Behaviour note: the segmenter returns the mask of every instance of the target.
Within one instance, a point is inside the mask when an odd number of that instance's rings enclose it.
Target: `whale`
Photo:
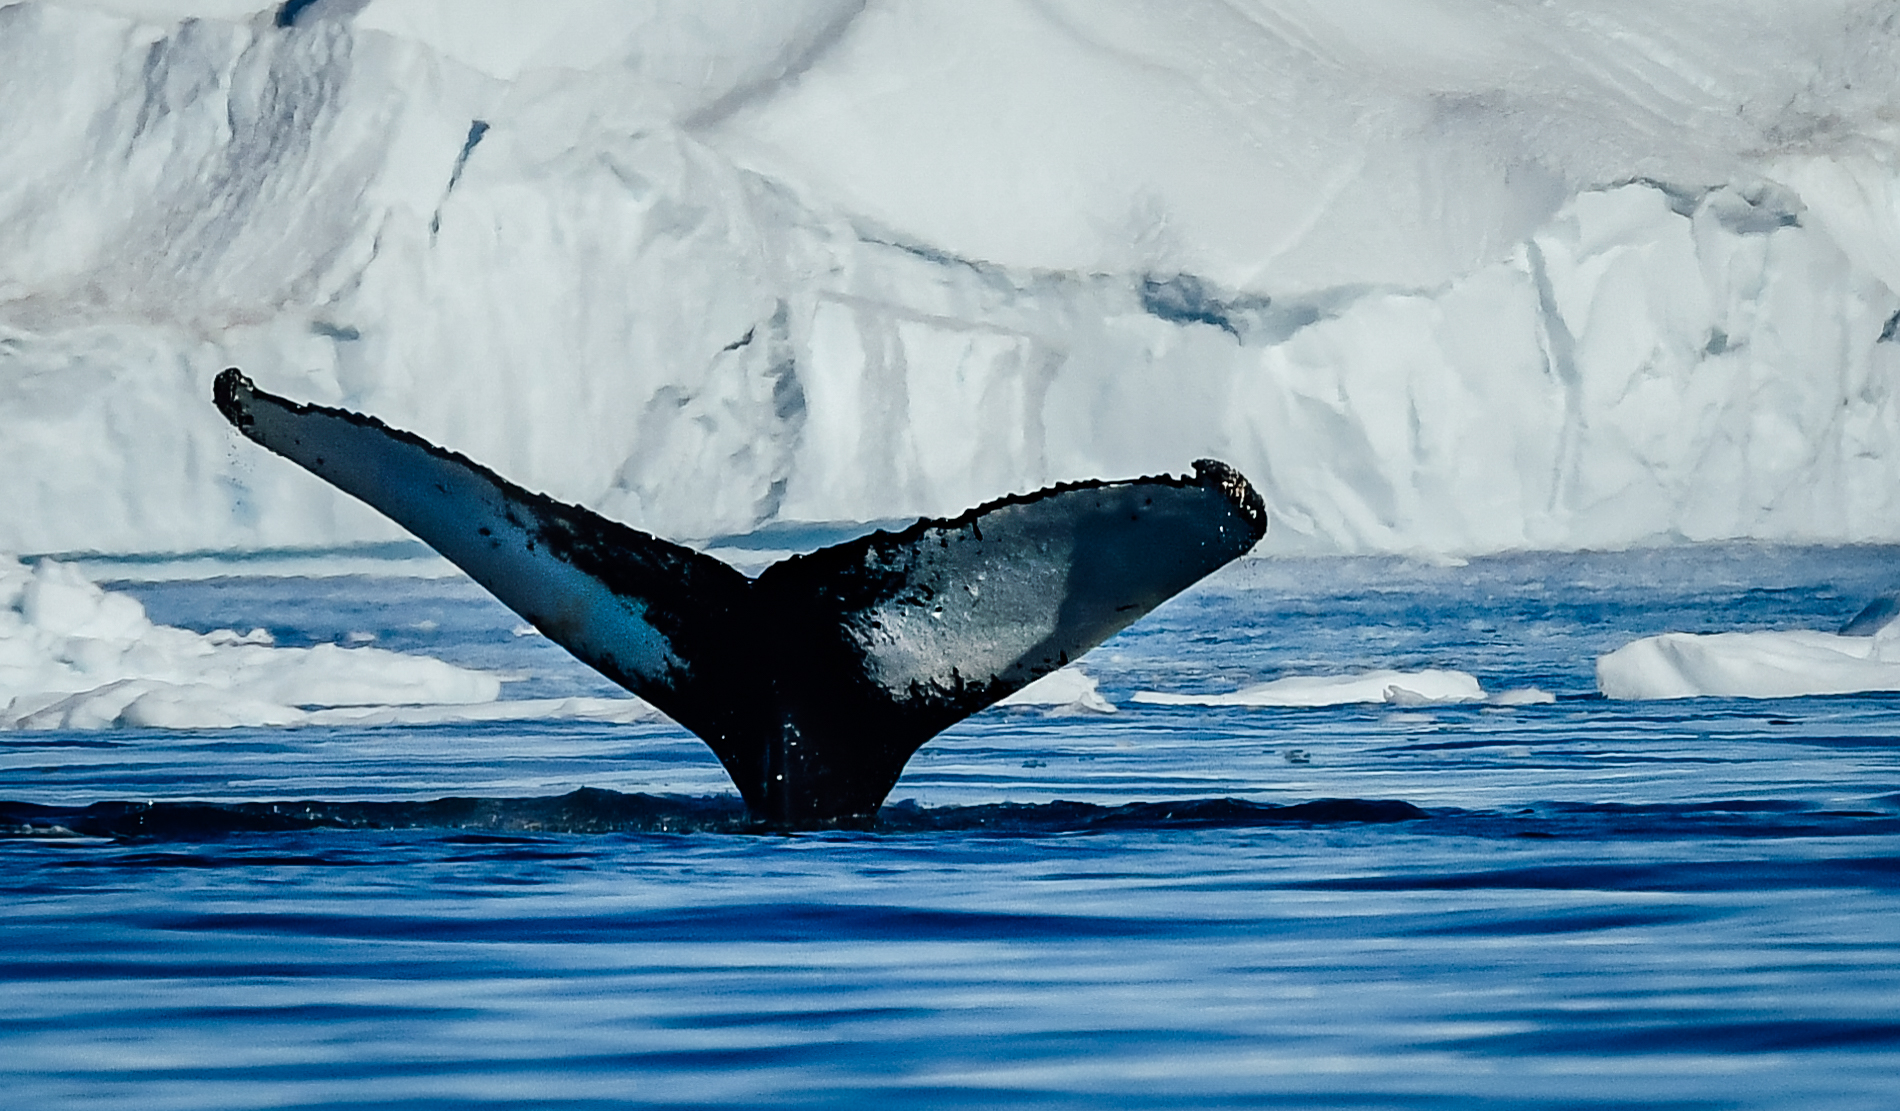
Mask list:
[[[1872,637],[1893,624],[1900,615],[1900,596],[1890,596],[1876,599],[1869,603],[1839,629],[1837,635],[1845,637]]]
[[[776,829],[867,828],[914,753],[939,732],[1070,662],[1259,543],[1268,526],[1262,497],[1236,469],[1214,459],[1198,460],[1189,475],[1065,483],[988,502],[949,519],[928,518],[781,560],[751,578],[714,557],[514,484],[485,466],[373,417],[272,395],[233,367],[215,377],[212,402],[238,433],[375,508],[441,554],[556,644],[696,734],[720,761],[755,821]]]

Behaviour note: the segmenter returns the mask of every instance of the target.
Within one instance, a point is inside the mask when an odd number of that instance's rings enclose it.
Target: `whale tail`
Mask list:
[[[1875,636],[1900,618],[1900,597],[1883,597],[1870,602],[1851,619],[1839,629],[1838,636]]]
[[[358,413],[289,401],[258,389],[235,367],[217,376],[213,401],[238,432],[370,504],[439,552],[569,652],[669,715],[712,748],[757,819],[785,827],[869,823],[913,753],[938,732],[1073,660],[1190,585],[1252,548],[1266,530],[1264,503],[1239,472],[1214,460],[1198,461],[1192,476],[1065,484],[984,504],[951,520],[924,519],[898,532],[881,531],[775,564],[752,580],[716,559],[517,486],[468,458]]]

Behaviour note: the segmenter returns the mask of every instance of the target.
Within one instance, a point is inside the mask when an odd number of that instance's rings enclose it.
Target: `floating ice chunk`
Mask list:
[[[1141,691],[1134,694],[1133,701],[1144,704],[1285,707],[1312,707],[1364,703],[1383,703],[1407,706],[1484,701],[1485,695],[1474,675],[1444,668],[1415,671],[1377,670],[1353,675],[1285,677],[1226,694],[1188,695]]]
[[[0,555],[0,728],[99,729],[116,727],[201,728],[305,724],[320,720],[311,707],[349,707],[362,714],[399,707],[438,707],[493,703],[500,693],[500,678],[430,658],[371,648],[275,648],[267,631],[218,630],[205,634],[152,623],[136,599],[100,589],[75,568],[48,560],[30,567]]]
[[[1535,688],[1519,688],[1488,694],[1485,700],[1488,704],[1496,706],[1515,706],[1549,704],[1556,702],[1555,695],[1550,692]]]
[[[1772,698],[1900,690],[1900,632],[1891,624],[1875,635],[1844,635],[1805,630],[1706,634],[1670,633],[1639,639],[1597,659],[1597,684],[1604,695],[1617,699],[1667,699],[1697,697]]]
[[[253,628],[248,634],[237,634],[234,630],[223,629],[215,630],[204,635],[206,640],[213,645],[220,646],[250,644],[254,645],[271,646],[275,643],[274,638],[267,630],[260,628]]]
[[[1044,676],[1001,701],[999,705],[1053,707],[1061,710],[1114,713],[1117,708],[1098,693],[1097,680],[1072,665]]]

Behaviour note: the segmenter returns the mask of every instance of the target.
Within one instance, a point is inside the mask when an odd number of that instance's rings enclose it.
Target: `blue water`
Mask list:
[[[542,724],[230,731],[0,734],[0,884],[0,1106],[25,1108],[708,1107],[1892,1108],[1900,1105],[1900,696],[1620,704],[1593,697],[1593,656],[1653,631],[1839,626],[1870,598],[1900,589],[1900,550],[1725,547],[1587,556],[1514,556],[1443,568],[1392,560],[1268,560],[1235,567],[1085,658],[1118,715],[994,710],[960,725],[918,754],[877,833],[739,834],[730,790],[708,752],[672,725]],[[509,697],[612,692],[463,580],[349,577],[126,584],[160,621],[197,628],[266,626],[282,645],[360,639],[510,673]],[[1495,690],[1535,685],[1560,696],[1554,706],[1290,710],[1131,706],[1133,690],[1225,690],[1287,673],[1457,666]]]

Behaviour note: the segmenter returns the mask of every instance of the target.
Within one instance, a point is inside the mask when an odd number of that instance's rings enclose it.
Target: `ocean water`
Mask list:
[[[669,722],[0,734],[0,1105],[25,1108],[708,1107],[1892,1108],[1900,1105],[1900,695],[1619,704],[1594,696],[1594,656],[1651,632],[1839,626],[1873,597],[1900,590],[1900,550],[1737,547],[1498,557],[1450,567],[1392,559],[1270,560],[1235,565],[1083,659],[1118,714],[997,708],[961,724],[920,751],[872,833],[753,834],[711,754]],[[462,579],[361,575],[124,582],[158,621],[200,629],[267,627],[282,645],[369,642],[508,673],[507,698],[614,692]],[[1285,709],[1131,705],[1133,691],[1224,691],[1281,675],[1431,666],[1472,671],[1490,691],[1535,686],[1559,696],[1548,706]]]

